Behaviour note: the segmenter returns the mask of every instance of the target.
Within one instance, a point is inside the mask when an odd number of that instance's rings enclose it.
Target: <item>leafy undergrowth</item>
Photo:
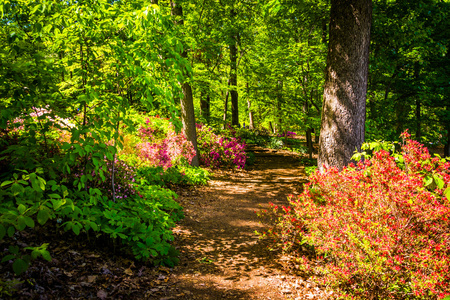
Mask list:
[[[49,240],[36,239],[41,243],[24,243],[23,238],[29,236],[39,237],[44,232],[62,232],[72,238],[84,237],[95,246],[98,238],[137,260],[156,265],[172,266],[178,263],[178,253],[172,245],[173,237],[172,228],[184,216],[182,208],[176,201],[177,195],[170,188],[175,186],[207,184],[208,172],[201,168],[194,168],[189,165],[194,155],[192,144],[165,119],[136,114],[134,123],[118,124],[116,134],[113,139],[107,128],[94,128],[89,134],[72,124],[66,128],[55,124],[52,112],[47,109],[33,109],[37,112],[17,121],[1,133],[2,142],[0,150],[2,169],[0,184],[0,240],[2,244],[1,263],[21,280],[28,268],[41,259],[52,263],[54,244],[59,239],[53,235]],[[0,295],[7,294],[11,287],[7,282],[0,280]],[[36,132],[36,125],[46,122],[48,131]]]
[[[345,168],[341,171],[331,168],[313,174],[302,195],[289,197],[290,207],[272,206],[277,225],[268,234],[276,239],[281,247],[292,255],[294,263],[300,271],[314,277],[316,281],[339,290],[341,298],[350,299],[440,299],[450,295],[450,162],[437,156],[432,158],[425,147],[414,141],[406,139],[410,136],[404,133],[405,142],[399,154],[390,143],[372,143],[365,146],[366,152],[356,155],[355,159],[364,155],[366,160]]]
[[[133,112],[113,126],[85,124],[85,116],[77,115],[74,120],[66,119],[60,124],[54,112],[47,108],[32,108],[33,113],[23,114],[12,122],[7,122],[8,126],[1,134],[0,159],[2,170],[0,177],[0,241],[2,245],[1,264],[7,274],[16,274],[18,280],[27,282],[28,270],[45,260],[50,266],[53,262],[55,246],[61,237],[52,234],[48,240],[36,239],[41,242],[23,242],[26,237],[46,236],[44,232],[54,232],[76,240],[86,238],[89,245],[107,244],[138,261],[156,265],[173,266],[178,263],[178,251],[172,246],[174,225],[184,217],[183,209],[176,200],[178,195],[171,190],[181,186],[206,185],[209,178],[209,172],[202,168],[189,166],[195,154],[193,146],[179,130],[167,119]],[[205,129],[199,140],[208,159],[205,163],[211,167],[244,168],[247,158],[244,145],[238,137],[213,133],[211,129]],[[13,290],[14,282],[9,275],[0,280],[0,295],[6,295]]]
[[[48,249],[52,256],[52,261],[37,260],[19,277],[12,272],[12,260],[0,265],[0,290],[2,298],[23,299],[136,299],[159,298],[168,287],[168,280],[171,275],[171,269],[163,266],[156,267],[149,262],[136,261],[119,240],[114,241],[105,237],[99,237],[82,235],[78,236],[57,229],[51,230],[47,226],[43,227],[39,226],[30,232],[21,232],[15,235],[22,247],[26,247],[49,243]],[[0,245],[1,249],[7,248],[8,244],[3,241]],[[174,294],[181,293],[175,291]]]

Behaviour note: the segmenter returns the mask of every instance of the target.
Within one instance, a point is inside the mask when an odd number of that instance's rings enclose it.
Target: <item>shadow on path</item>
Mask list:
[[[184,192],[179,199],[185,210],[186,217],[175,230],[177,247],[181,253],[181,264],[175,270],[173,279],[180,293],[175,299],[285,299],[284,281],[287,276],[279,263],[279,253],[270,251],[268,241],[259,239],[254,231],[264,231],[265,227],[259,220],[255,211],[267,207],[269,202],[285,206],[288,194],[299,194],[306,179],[303,168],[300,164],[298,156],[282,151],[274,152],[255,147],[256,160],[254,165],[244,171],[217,172],[210,182],[209,186]]]

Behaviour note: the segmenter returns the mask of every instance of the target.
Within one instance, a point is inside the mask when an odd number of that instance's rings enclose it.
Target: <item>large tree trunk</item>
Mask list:
[[[351,2],[342,0],[331,0],[329,45],[322,112],[322,120],[319,145],[319,157],[318,162],[319,170],[323,170],[323,167],[336,167],[340,169],[349,163],[355,150],[359,150],[364,141],[365,125],[365,109],[367,86],[369,49],[372,8],[372,0],[356,0]]]
[[[191,166],[199,166],[199,154],[197,146],[197,141],[196,126],[194,110],[193,98],[191,85],[187,81],[181,83],[183,94],[183,98],[181,98],[181,116],[183,128],[183,132],[186,137],[192,144],[196,153],[195,157],[192,159]],[[182,19],[183,14],[181,5],[176,3],[175,1],[171,1],[172,10],[171,12],[173,16],[178,16],[182,18],[177,23],[179,25],[183,25],[183,21]],[[181,56],[185,58],[187,57],[187,53],[185,49],[181,55]],[[188,77],[187,71],[185,68],[184,73],[185,77]]]

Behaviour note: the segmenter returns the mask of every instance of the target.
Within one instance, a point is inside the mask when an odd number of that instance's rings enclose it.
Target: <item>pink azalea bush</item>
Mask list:
[[[283,132],[283,133],[278,135],[278,137],[289,137],[287,138],[293,137],[297,134],[296,133],[291,131],[285,131],[287,132]]]
[[[246,145],[238,138],[234,137],[225,137],[214,133],[211,128],[206,127],[201,124],[197,124],[197,130],[198,146],[200,153],[200,161],[203,165],[214,168],[218,168],[222,166],[235,166],[240,169],[244,169],[247,157],[245,150]]]
[[[272,208],[278,218],[277,225],[269,232],[276,237],[285,250],[294,251],[297,262],[303,270],[314,276],[316,280],[341,291],[341,297],[347,299],[441,299],[450,294],[450,162],[437,156],[433,158],[427,149],[404,133],[405,142],[398,158],[384,150],[375,151],[372,157],[355,165],[350,165],[341,171],[331,168],[313,174],[301,195],[289,197],[290,206],[278,208],[272,204]],[[305,246],[314,249],[312,259],[306,255]]]
[[[167,169],[177,164],[190,164],[195,155],[195,151],[191,142],[188,141],[182,132],[176,133],[174,126],[167,121],[166,123],[167,133],[165,133],[154,125],[151,118],[147,118],[145,124],[140,127],[139,134],[141,141],[136,144],[136,151],[139,158],[147,164],[154,166],[160,166]]]

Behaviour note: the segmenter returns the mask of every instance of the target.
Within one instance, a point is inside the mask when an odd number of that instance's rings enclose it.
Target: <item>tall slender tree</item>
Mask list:
[[[189,82],[185,79],[185,81],[180,83],[182,87],[183,95],[181,99],[181,116],[183,128],[183,132],[186,136],[187,140],[191,142],[194,148],[196,153],[195,157],[191,160],[191,165],[195,166],[199,166],[199,156],[197,144],[197,138],[195,118],[194,110],[193,95],[191,86]],[[171,0],[172,14],[176,19],[176,23],[181,26],[184,24],[183,19],[183,13],[181,4]],[[187,52],[185,48],[181,54],[182,58],[187,58]],[[185,67],[184,73],[185,77],[189,76],[187,69]]]
[[[320,132],[318,165],[320,171],[325,167],[336,167],[340,169],[350,162],[353,152],[361,146],[364,141],[365,127],[365,108],[368,72],[370,33],[372,14],[372,0],[357,0],[350,2],[343,0],[331,0],[329,40],[324,95],[323,99],[321,133]]]

